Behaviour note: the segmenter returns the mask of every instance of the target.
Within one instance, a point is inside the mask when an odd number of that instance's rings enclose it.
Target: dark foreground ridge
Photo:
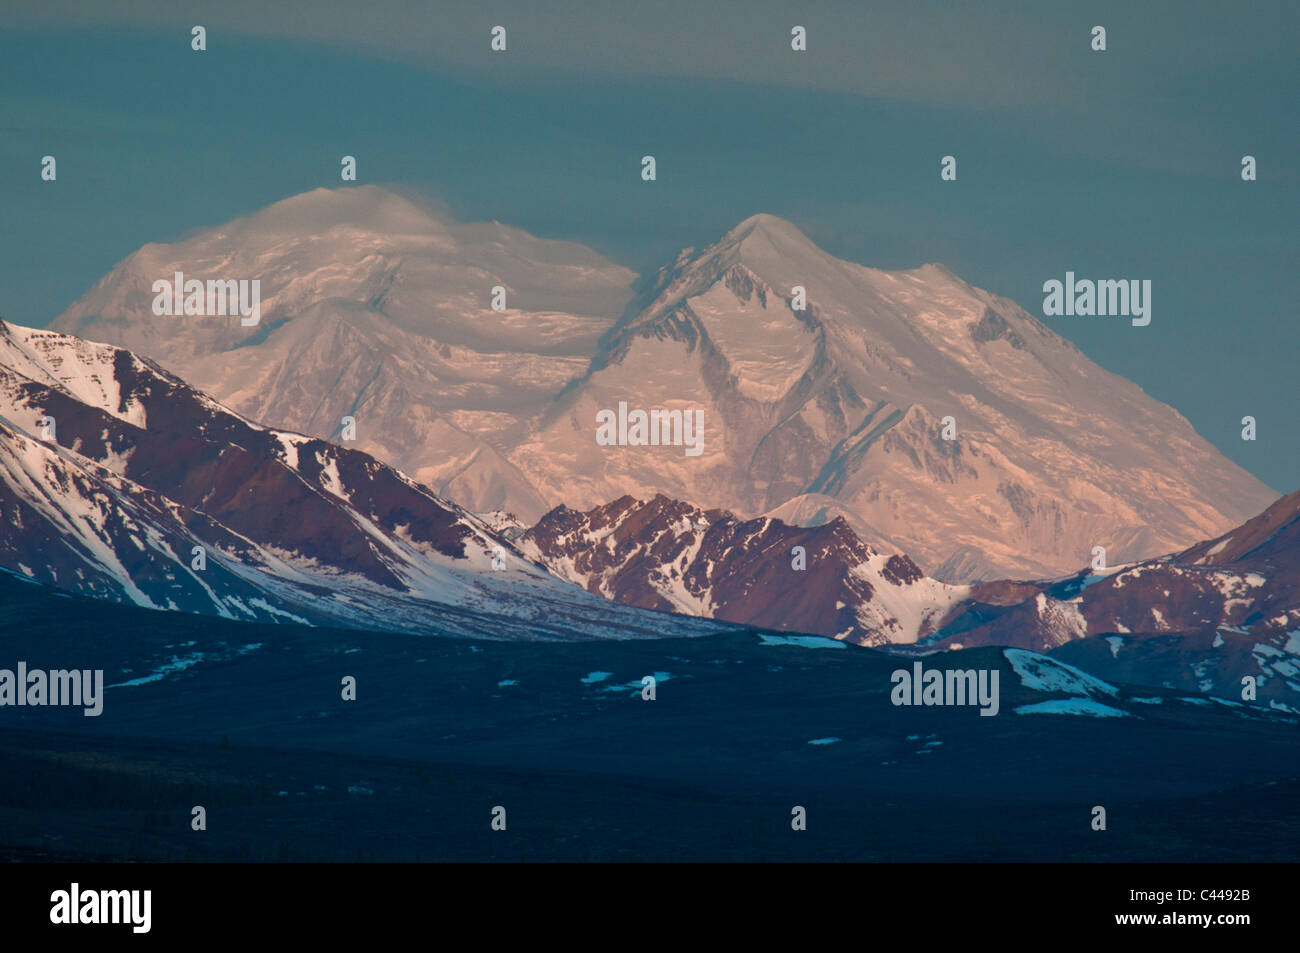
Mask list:
[[[911,662],[840,643],[739,630],[718,636],[611,643],[513,643],[244,623],[107,605],[1,577],[0,665],[103,667],[107,688],[101,717],[68,708],[1,708],[0,856],[13,860],[1089,860],[1287,860],[1300,844],[1295,716],[1157,689],[1110,686],[1095,697],[1027,687],[1003,651],[991,647],[927,656],[925,666],[997,670],[1002,688],[998,715],[983,718],[975,707],[896,707],[890,702],[891,672]],[[1016,712],[1025,705],[1069,707],[1082,701],[1111,710],[1109,717]],[[357,680],[357,700],[342,701],[339,683],[348,674]],[[194,805],[207,808],[207,831],[190,830]],[[807,831],[790,829],[795,805],[807,809]],[[640,679],[656,676],[656,700],[642,700]],[[507,809],[507,830],[490,829],[495,806]],[[1092,809],[1106,807],[1107,830],[1091,829]]]

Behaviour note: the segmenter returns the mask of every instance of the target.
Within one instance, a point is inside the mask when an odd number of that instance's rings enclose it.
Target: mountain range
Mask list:
[[[1288,495],[1237,529],[1174,554],[1101,571],[1081,570],[1059,579],[950,585],[925,575],[906,554],[879,550],[861,539],[843,517],[805,528],[768,517],[746,519],[658,495],[644,502],[627,496],[585,512],[559,506],[527,529],[500,512],[477,517],[358,450],[249,422],[132,352],[65,335],[0,324],[0,565],[25,577],[67,591],[148,607],[241,619],[525,639],[618,638],[718,632],[730,623],[774,631],[816,634],[895,651],[925,653],[993,644],[1054,653],[1104,677],[1235,697],[1246,675],[1256,678],[1259,698],[1286,710],[1300,710],[1300,492]]]
[[[0,324],[0,568],[63,590],[153,608],[256,621],[519,639],[570,640],[718,633],[734,626],[822,636],[910,655],[997,645],[1050,653],[1101,677],[1236,698],[1251,675],[1262,703],[1300,712],[1300,493],[1280,498],[1218,454],[1174,411],[1100,368],[1015,304],[969,286],[938,265],[887,273],[832,259],[784,220],[754,215],[704,251],[688,250],[646,282],[581,246],[535,238],[509,226],[456,224],[390,192],[370,187],[307,193],[173,245],[145,245],[45,331]],[[153,281],[173,275],[262,280],[262,324],[243,328],[238,316],[155,316],[148,304]],[[703,413],[702,454],[674,446],[605,446],[595,439],[597,413],[621,405]],[[1084,569],[1096,545],[1105,547],[1110,569]],[[503,290],[509,307],[495,311],[488,300]]]
[[[921,654],[981,646],[1011,646],[1054,655],[1104,677],[1239,699],[1244,675],[1255,678],[1257,697],[1284,710],[1300,711],[1300,491],[1280,499],[1260,515],[1220,537],[1155,559],[1040,581],[1005,580],[954,587],[924,575],[905,554],[881,552],[862,541],[843,518],[809,529],[766,517],[745,521],[723,510],[705,510],[660,496],[645,502],[626,497],[583,514],[562,506],[513,539],[522,551],[587,590],[633,606],[679,612],[790,632],[808,632],[896,652]]]
[[[304,435],[264,428],[230,411],[156,365],[123,349],[0,322],[0,565],[44,585],[144,607],[214,615],[234,619],[530,639],[613,638],[717,631],[712,623],[626,608],[564,582],[530,559],[478,518],[365,453]]]
[[[816,527],[797,527],[765,516],[745,521],[724,510],[705,510],[658,495],[647,502],[626,497],[584,513],[560,506],[514,540],[522,551],[588,591],[634,606],[708,617],[779,630],[813,633],[870,646],[909,644],[935,631],[942,619],[969,594],[971,587],[949,585],[925,576],[906,554],[880,552],[863,542],[841,517]]]
[[[784,219],[753,215],[704,250],[688,249],[645,280],[580,245],[539,239],[505,225],[461,225],[377,186],[307,192],[174,244],[149,244],[123,261],[53,323],[52,329],[129,348],[260,424],[337,441],[344,416],[356,419],[356,446],[473,512],[503,511],[530,525],[559,504],[586,511],[626,496],[645,501],[659,494],[700,507],[815,528],[841,516],[862,542],[881,552],[906,553],[926,575],[950,584],[1069,574],[1102,545],[1112,564],[1154,558],[1224,532],[1264,510],[1278,495],[1218,453],[1177,412],[1104,369],[1015,303],[970,286],[940,265],[886,272],[835,259]],[[238,317],[156,317],[150,307],[152,282],[177,272],[200,278],[258,278],[263,282],[261,325],[243,328]],[[600,446],[595,439],[597,414],[620,406],[703,412],[703,448],[698,457],[669,446]],[[491,308],[495,288],[504,289],[505,311]]]

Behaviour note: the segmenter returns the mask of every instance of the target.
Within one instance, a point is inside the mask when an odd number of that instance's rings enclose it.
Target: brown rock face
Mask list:
[[[926,578],[906,555],[882,555],[861,541],[843,518],[813,527],[792,526],[772,518],[742,520],[719,508],[706,510],[660,495],[643,502],[627,496],[584,513],[562,506],[552,511],[519,539],[522,548],[553,569],[594,592],[630,605],[683,612],[775,629],[818,634],[870,645],[913,641],[962,591]]]
[[[1300,710],[1300,492],[1291,493],[1236,529],[1175,554],[1127,566],[1100,577],[1085,570],[1067,579],[1040,583],[988,583],[973,588],[971,598],[954,607],[925,646],[931,648],[997,644],[1056,653],[1105,678],[1191,689],[1237,699],[1248,693],[1244,678],[1251,677],[1258,697]]]

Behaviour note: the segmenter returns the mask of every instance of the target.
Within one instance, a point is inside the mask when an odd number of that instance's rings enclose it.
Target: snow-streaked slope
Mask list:
[[[723,510],[705,510],[659,496],[645,502],[626,497],[586,513],[559,507],[515,541],[523,551],[589,591],[631,605],[676,611],[781,630],[814,633],[864,645],[908,644],[927,634],[969,593],[969,587],[949,585],[924,577],[906,556],[881,553],[863,543],[842,520],[806,529],[765,518],[744,521]]]
[[[636,610],[591,595],[548,573],[474,516],[360,451],[253,424],[129,351],[86,342],[75,337],[0,323],[0,564],[39,582],[144,606],[252,619],[473,634],[482,637],[620,637],[713,631],[711,624]],[[204,550],[206,566],[194,567],[193,548]],[[50,439],[41,439],[47,416],[56,422]]]

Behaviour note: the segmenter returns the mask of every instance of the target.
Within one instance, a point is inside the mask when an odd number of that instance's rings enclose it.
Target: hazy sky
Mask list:
[[[0,317],[43,326],[135,248],[233,218],[310,187],[339,185],[339,157],[356,155],[360,182],[415,187],[439,198],[460,219],[499,219],[544,236],[579,240],[638,271],[653,270],[683,246],[708,244],[745,216],[764,210],[793,220],[830,253],[877,267],[910,267],[932,260],[1042,316],[1042,283],[1071,269],[1082,277],[1152,279],[1153,319],[1147,328],[1108,318],[1044,318],[1098,362],[1174,406],[1225,453],[1281,492],[1300,488],[1297,240],[1300,3],[960,3],[731,3],[669,0],[577,3],[456,3],[80,2],[0,3]],[[808,52],[790,52],[790,26],[808,27]],[[509,52],[490,53],[489,29],[507,27]],[[40,156],[57,156],[58,182],[40,181]],[[958,181],[940,182],[939,158],[957,156]],[[190,51],[190,26],[208,28],[208,52]],[[641,183],[639,158],[657,157],[658,182]],[[1259,181],[1240,181],[1242,155],[1257,156]],[[1107,52],[1089,50],[1092,25],[1107,27]],[[1243,415],[1259,419],[1259,440],[1240,440]]]

